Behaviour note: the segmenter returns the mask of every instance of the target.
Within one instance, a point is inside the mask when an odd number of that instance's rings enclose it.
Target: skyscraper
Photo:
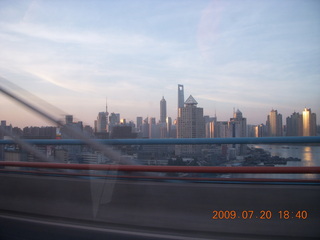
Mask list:
[[[243,118],[242,113],[239,109],[233,114],[233,118],[231,118],[228,124],[229,124],[230,137],[234,137],[232,138],[239,137],[247,137],[247,125],[246,118]],[[247,152],[246,151],[247,146],[243,144],[242,145],[238,144],[235,144],[233,147],[235,148],[237,156],[238,155],[243,155]]]
[[[197,101],[190,95],[188,99],[185,102],[185,107],[179,108],[178,122],[177,129],[177,138],[205,138],[205,121],[203,115],[203,108],[197,108]],[[191,145],[181,145],[176,147],[176,155],[182,155],[191,156],[199,154],[200,150],[199,146]]]
[[[316,136],[316,114],[311,112],[311,111],[310,107],[308,110],[306,107],[302,113],[302,135],[305,136]]]
[[[172,131],[172,121],[171,117],[167,117],[166,121],[167,133],[167,137],[172,138],[170,137],[175,137],[177,136],[173,136]]]
[[[278,114],[277,110],[273,110],[272,108],[272,112],[271,110],[270,115],[268,115],[266,124],[267,126],[268,132],[268,136],[272,136],[273,137],[278,136],[282,136],[282,116],[281,114]]]
[[[229,123],[230,125],[231,137],[247,137],[247,125],[246,118],[243,118],[242,113],[239,109],[233,114],[233,118],[231,118]]]
[[[204,119],[205,117],[205,121],[206,135],[205,133],[207,139],[208,138],[214,138],[215,136],[215,126],[217,122],[217,120],[216,116],[214,117],[205,116]]]
[[[286,136],[302,136],[302,115],[296,112],[294,112],[291,116],[286,118]]]
[[[156,118],[152,117],[149,117],[149,137],[150,139],[154,138],[158,138],[158,134],[159,135],[157,131],[156,124]]]
[[[179,84],[178,85],[178,110],[179,112],[179,108],[183,108],[184,106],[184,89],[183,85]]]
[[[164,123],[166,122],[167,114],[167,109],[166,100],[164,98],[163,96],[160,102],[160,123]]]
[[[96,132],[102,133],[103,132],[107,132],[107,126],[106,113],[104,112],[99,112],[97,118]]]
[[[138,132],[142,132],[142,128],[143,118],[141,117],[137,117],[136,120],[136,127]]]
[[[113,127],[120,124],[120,114],[118,113],[114,113],[114,112],[110,114],[109,119],[109,124],[108,128],[109,132],[111,132]]]
[[[105,112],[106,118],[106,132],[108,132],[108,130],[109,122],[108,124],[109,115],[107,101],[107,97],[106,99],[106,114]]]
[[[148,118],[144,119],[142,127],[142,137],[145,138],[149,138],[149,118],[147,117]]]

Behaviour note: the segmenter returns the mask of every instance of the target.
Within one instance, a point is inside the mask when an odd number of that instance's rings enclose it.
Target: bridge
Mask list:
[[[119,164],[72,164],[49,162],[18,162],[0,161],[0,213],[0,239],[89,239],[176,239],[317,239],[320,235],[320,204],[320,178],[307,179],[259,178],[248,179],[244,178],[224,178],[213,174],[230,173],[258,173],[283,174],[288,173],[297,174],[306,173],[319,175],[320,167],[224,167],[154,166]],[[106,140],[97,142],[104,145],[125,144],[169,144],[184,144],[194,140],[183,139],[157,140],[140,140]],[[239,143],[263,143],[273,139],[239,139],[198,139],[202,144],[210,142]],[[86,144],[81,140],[26,140],[27,144]],[[319,137],[301,137],[297,138],[277,138],[278,143],[288,142],[319,143]],[[187,176],[172,176],[163,173],[178,173],[195,173]],[[13,144],[13,140],[0,140],[0,144]]]
[[[320,167],[254,167],[146,166],[125,158],[120,153],[113,150],[111,146],[118,145],[211,144],[320,144],[320,137],[238,138],[210,139],[152,139],[92,140],[71,128],[69,130],[76,139],[47,140],[39,139],[31,140],[19,139],[12,135],[10,140],[0,140],[0,146],[16,144],[33,155],[38,162],[18,161],[0,161],[0,239],[119,239],[318,239],[320,235],[320,183],[319,179]],[[88,145],[113,161],[108,164],[86,164],[62,163],[48,159],[45,154],[34,147],[36,145]],[[41,108],[0,85],[0,92],[57,126],[64,126],[61,122],[46,111],[46,106]],[[226,178],[220,174],[233,173],[241,174],[248,173],[257,174],[257,178]],[[286,179],[282,174],[310,174],[318,176],[310,179]],[[278,178],[260,178],[259,173],[270,174],[279,174]],[[3,129],[5,135],[11,135]]]

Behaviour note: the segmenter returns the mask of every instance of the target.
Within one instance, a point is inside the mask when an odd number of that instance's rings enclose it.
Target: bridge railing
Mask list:
[[[205,181],[243,181],[294,182],[305,182],[320,183],[320,178],[316,177],[305,179],[300,177],[288,179],[279,177],[270,179],[266,179],[258,178],[259,174],[276,174],[280,176],[284,174],[293,174],[297,175],[304,174],[320,175],[320,166],[280,167],[256,166],[240,166],[236,167],[210,166],[160,166],[138,165],[100,164],[84,164],[68,163],[46,162],[24,162],[0,161],[0,165],[1,171],[8,171],[8,167],[15,167],[15,172],[34,174],[55,174],[67,176],[84,176],[99,177],[149,179],[166,180],[171,179],[182,180]],[[320,143],[320,137],[278,137],[256,138],[218,138],[184,139],[119,139],[89,140],[102,145],[174,145],[191,144],[195,145],[204,144],[282,144],[316,144]],[[24,139],[23,141],[30,145],[86,145],[88,142],[77,139]],[[258,177],[251,178],[236,177],[221,177],[221,174],[235,174],[239,177],[239,174],[254,174]],[[0,145],[5,145],[16,144],[15,140],[0,140]],[[148,175],[142,174],[134,175],[137,173],[163,173],[160,175]],[[57,169],[72,170],[72,172],[68,171],[52,172]],[[106,171],[102,175],[101,171]],[[177,173],[181,175],[172,175]],[[91,170],[89,174],[87,170]],[[181,173],[185,174],[183,177]]]
[[[107,145],[182,145],[186,144],[189,145],[218,144],[312,144],[310,143],[320,144],[320,136],[313,136],[309,137],[262,137],[258,138],[254,137],[230,138],[183,138],[175,139],[177,138],[159,139],[90,139],[90,141]],[[39,145],[84,145],[88,143],[85,140],[79,139],[23,139],[23,141],[30,144]],[[5,139],[0,140],[0,145],[7,144],[13,144],[17,143],[13,140]]]

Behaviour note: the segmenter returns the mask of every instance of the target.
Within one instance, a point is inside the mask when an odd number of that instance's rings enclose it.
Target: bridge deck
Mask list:
[[[232,184],[135,181],[102,179],[53,177],[47,176],[28,176],[17,174],[2,174],[0,176],[0,224],[7,227],[0,230],[0,237],[4,237],[10,234],[20,234],[13,229],[21,228],[23,234],[34,234],[34,228],[43,227],[46,231],[66,237],[71,236],[83,239],[90,234],[99,238],[105,236],[115,236],[126,239],[145,239],[164,239],[165,235],[168,239],[191,238],[226,239],[260,239],[295,239],[317,238],[320,234],[320,185],[300,185]],[[220,219],[211,219],[215,216],[214,210],[221,211],[235,211],[237,215],[235,219],[225,219],[226,215]],[[290,211],[290,219],[281,218],[279,211]],[[299,218],[298,211],[307,211],[306,219]],[[262,219],[269,217],[271,212],[271,219]]]

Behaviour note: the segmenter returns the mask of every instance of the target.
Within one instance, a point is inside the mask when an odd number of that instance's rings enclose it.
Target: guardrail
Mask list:
[[[96,164],[70,164],[60,163],[38,162],[22,162],[0,161],[0,166],[7,167],[14,167],[44,169],[58,169],[81,170],[113,171],[128,172],[155,172],[170,173],[221,174],[228,173],[243,174],[247,173],[256,174],[320,174],[320,167],[279,167],[257,166],[249,167],[245,166],[237,167],[223,167],[201,166],[158,166],[136,165],[118,165]],[[90,139],[91,142],[106,145],[158,145],[207,144],[300,144],[311,144],[320,143],[320,137],[275,137],[253,138],[223,138],[167,139]],[[23,139],[23,141],[31,145],[86,145],[87,141],[76,139]],[[211,180],[214,178],[194,177],[176,177],[148,176],[145,178],[160,179],[185,179],[198,180],[202,179]],[[320,182],[320,179],[278,179],[282,181],[308,182]],[[0,145],[9,144],[16,144],[14,140],[0,140]],[[77,174],[73,173],[57,173],[65,175],[89,175],[81,173]],[[263,179],[252,179],[249,181],[270,181],[270,179]],[[124,177],[135,178],[135,176],[121,176]],[[103,176],[101,175],[89,174],[92,176]],[[23,172],[36,173],[33,171],[25,171]],[[6,170],[2,169],[2,172]]]
[[[316,143],[320,143],[320,136],[314,136],[312,137],[266,137],[256,138],[252,137],[238,138],[194,138],[172,139],[88,139],[92,142],[96,142],[101,144],[112,145],[184,145],[182,144],[191,145],[216,144],[282,144],[295,144],[300,143],[305,144]],[[84,145],[88,142],[80,139],[23,139],[23,141],[30,144],[39,145]],[[15,144],[15,140],[0,140],[0,145],[7,144]]]
[[[0,161],[0,166],[9,166],[20,167],[39,168],[62,169],[85,170],[93,170],[112,171],[135,172],[170,172],[193,173],[273,173],[286,174],[284,173],[301,174],[305,173],[308,174],[320,174],[320,167],[222,167],[200,166],[160,166],[138,165],[117,165],[95,164],[78,164],[56,163],[30,162],[22,162]]]

